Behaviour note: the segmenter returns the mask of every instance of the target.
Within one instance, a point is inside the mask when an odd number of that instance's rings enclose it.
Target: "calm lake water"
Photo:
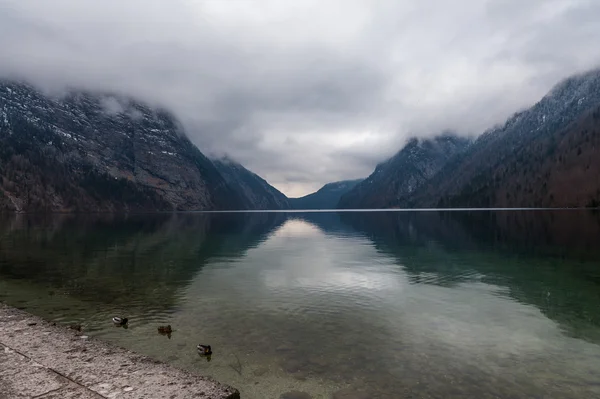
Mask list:
[[[82,323],[87,334],[216,378],[239,388],[244,399],[276,399],[287,390],[307,391],[314,398],[329,398],[341,389],[350,398],[600,398],[600,215],[585,211],[486,211],[436,212],[238,213],[113,216],[3,216],[0,226],[0,300],[62,324]],[[214,352],[210,362],[196,354],[197,343],[210,344]],[[130,318],[129,329],[112,327],[111,319],[115,314]],[[157,326],[171,324],[174,330],[170,338],[157,334]]]

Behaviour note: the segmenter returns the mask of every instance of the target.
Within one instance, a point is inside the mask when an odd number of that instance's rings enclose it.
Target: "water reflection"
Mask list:
[[[359,212],[355,213],[256,213],[188,214],[118,217],[11,217],[3,221],[0,233],[0,294],[4,300],[63,323],[82,322],[88,332],[186,368],[199,370],[240,388],[244,398],[274,398],[293,389],[309,392],[314,398],[328,398],[340,388],[372,398],[407,397],[509,397],[514,398],[551,397],[575,398],[600,396],[596,369],[600,366],[599,249],[593,245],[600,232],[599,216],[583,212]],[[108,328],[114,312],[131,316],[128,330]],[[208,343],[215,350],[209,362],[197,356],[196,344]],[[173,333],[168,338],[156,332],[159,325],[173,325]]]
[[[189,283],[211,258],[238,257],[243,251],[264,241],[270,233],[284,222],[285,217],[279,214],[265,213],[252,215],[244,214],[237,216],[230,214],[209,215],[195,214],[186,215],[180,214],[136,215],[132,216],[100,215],[77,216],[73,215],[29,215],[5,216],[0,226],[0,275],[13,280],[26,280],[47,291],[47,295],[63,294],[94,303],[115,304],[122,311],[144,314],[154,314],[172,310],[178,299],[178,290]]]
[[[478,279],[486,283],[505,288],[508,295],[521,302],[534,305],[547,316],[560,323],[566,331],[576,336],[600,342],[597,328],[600,324],[600,313],[597,305],[600,301],[600,248],[596,245],[600,234],[600,215],[585,211],[557,211],[511,212],[495,212],[378,213],[371,215],[356,213],[341,214],[342,219],[372,239],[380,251],[394,256],[415,283],[426,283],[450,286]]]

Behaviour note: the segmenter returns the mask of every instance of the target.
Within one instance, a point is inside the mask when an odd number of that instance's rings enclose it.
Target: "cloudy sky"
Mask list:
[[[207,154],[228,154],[291,196],[303,195],[330,181],[368,176],[377,163],[396,152],[409,135],[428,136],[449,128],[465,134],[476,134],[538,100],[561,78],[600,65],[600,0],[149,0],[0,0],[0,77],[20,77],[51,89],[65,85],[124,92],[170,108],[183,122],[191,139]]]

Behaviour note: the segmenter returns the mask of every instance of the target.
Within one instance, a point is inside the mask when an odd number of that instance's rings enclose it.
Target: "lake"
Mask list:
[[[0,218],[0,300],[61,324],[83,323],[85,333],[236,386],[244,399],[274,399],[291,390],[305,391],[315,398],[357,399],[378,398],[600,398],[600,214],[579,210],[539,211],[290,212],[192,213],[116,216],[104,215],[6,215]],[[209,361],[196,353],[196,344],[211,344],[214,353]],[[116,315],[130,318],[128,329],[114,327],[110,319]],[[157,327],[169,323],[174,330],[170,337],[158,334]]]

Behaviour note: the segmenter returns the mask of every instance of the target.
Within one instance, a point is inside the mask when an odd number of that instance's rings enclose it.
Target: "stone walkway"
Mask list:
[[[93,339],[79,333],[49,323],[25,312],[0,304],[0,399],[36,398],[53,399],[95,399],[108,398],[139,399],[146,398],[175,399],[193,398],[210,399],[240,399],[239,393],[236,389],[219,383],[210,378],[192,374],[127,350]]]
[[[0,345],[0,387],[0,399],[19,398],[63,398],[100,399],[104,397],[89,389],[67,378],[50,368],[48,368],[17,352],[3,345]]]

